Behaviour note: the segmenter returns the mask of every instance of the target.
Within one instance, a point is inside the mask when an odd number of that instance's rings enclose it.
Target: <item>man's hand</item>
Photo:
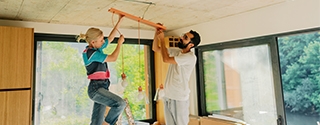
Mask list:
[[[157,36],[159,40],[160,38],[160,43],[162,40],[163,38],[164,40],[164,34],[162,30],[157,30]]]
[[[162,29],[157,27],[156,30],[156,31],[160,30],[164,30]],[[163,24],[161,23],[156,23],[159,25],[163,26]]]

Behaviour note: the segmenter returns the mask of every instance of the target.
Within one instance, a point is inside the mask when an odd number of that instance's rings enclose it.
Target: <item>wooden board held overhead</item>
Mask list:
[[[166,27],[156,23],[149,21],[133,15],[131,14],[129,14],[125,12],[112,8],[111,8],[107,11],[117,14],[122,15],[128,18],[133,20],[138,21],[145,24],[153,27],[158,28],[165,30],[166,30]]]

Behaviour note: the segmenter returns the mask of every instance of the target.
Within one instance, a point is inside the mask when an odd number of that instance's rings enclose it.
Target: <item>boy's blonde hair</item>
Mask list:
[[[90,41],[95,40],[102,35],[103,35],[103,33],[100,29],[92,27],[88,29],[86,33],[87,34],[82,34],[82,32],[79,36],[78,34],[77,41],[80,42],[80,40],[84,40],[89,44]]]

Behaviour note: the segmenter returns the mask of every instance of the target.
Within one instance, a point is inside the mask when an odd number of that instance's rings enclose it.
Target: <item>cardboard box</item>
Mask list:
[[[200,125],[246,125],[246,123],[231,121],[221,119],[209,117],[201,117],[200,120]]]
[[[200,125],[200,118],[201,117],[197,116],[190,115],[189,117],[189,121],[188,125]]]

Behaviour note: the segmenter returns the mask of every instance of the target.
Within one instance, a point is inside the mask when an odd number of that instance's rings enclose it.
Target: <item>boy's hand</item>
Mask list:
[[[120,35],[120,36],[118,40],[118,44],[123,44],[123,43],[125,40],[123,35]]]

